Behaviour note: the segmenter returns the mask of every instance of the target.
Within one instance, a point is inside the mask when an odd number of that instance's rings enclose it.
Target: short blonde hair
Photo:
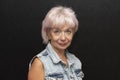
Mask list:
[[[60,6],[55,6],[57,7],[53,7],[47,14],[44,19],[42,23],[42,32],[41,30],[42,33],[43,43],[46,44],[48,43],[49,39],[48,40],[49,29],[56,26],[67,24],[74,28],[75,32],[78,30],[78,21],[76,17],[75,13],[71,8]]]

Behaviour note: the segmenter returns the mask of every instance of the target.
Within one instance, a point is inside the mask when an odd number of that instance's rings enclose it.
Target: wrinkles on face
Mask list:
[[[52,45],[59,49],[61,49],[65,50],[71,43],[74,33],[74,29],[72,27],[68,26],[64,25],[66,26],[61,27],[57,27],[53,28],[50,30],[50,34],[49,35],[51,36],[49,36],[51,44]]]

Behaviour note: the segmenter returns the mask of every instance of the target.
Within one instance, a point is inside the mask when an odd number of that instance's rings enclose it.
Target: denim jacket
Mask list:
[[[81,69],[81,63],[79,59],[74,55],[70,53],[67,51],[66,50],[66,54],[68,61],[68,66],[64,65],[66,64],[64,63],[53,49],[50,43],[49,43],[46,48],[46,49],[41,52],[34,57],[33,58],[30,63],[29,66],[30,69],[32,62],[36,56],[37,57],[42,61],[44,67],[45,75],[45,80],[83,80],[81,79],[85,76],[84,75]]]

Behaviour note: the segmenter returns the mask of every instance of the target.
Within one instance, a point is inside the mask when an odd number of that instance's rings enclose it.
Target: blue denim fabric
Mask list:
[[[31,63],[35,57],[38,57],[43,63],[45,74],[45,80],[83,80],[81,79],[85,76],[84,75],[81,68],[81,63],[79,59],[73,54],[72,54],[67,51],[66,50],[66,55],[68,59],[68,65],[70,66],[66,66],[65,63],[64,63],[53,49],[50,43],[49,43],[46,48],[46,49],[41,52],[32,59],[29,65],[29,69],[31,65]]]

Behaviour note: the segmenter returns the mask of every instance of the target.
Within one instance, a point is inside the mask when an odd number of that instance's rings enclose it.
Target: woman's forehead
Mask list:
[[[65,25],[56,25],[51,28],[53,29],[72,29],[73,27],[69,25],[63,24]]]
[[[73,26],[69,24],[65,23],[66,24],[59,24],[53,25],[52,29],[53,28],[73,28]]]

